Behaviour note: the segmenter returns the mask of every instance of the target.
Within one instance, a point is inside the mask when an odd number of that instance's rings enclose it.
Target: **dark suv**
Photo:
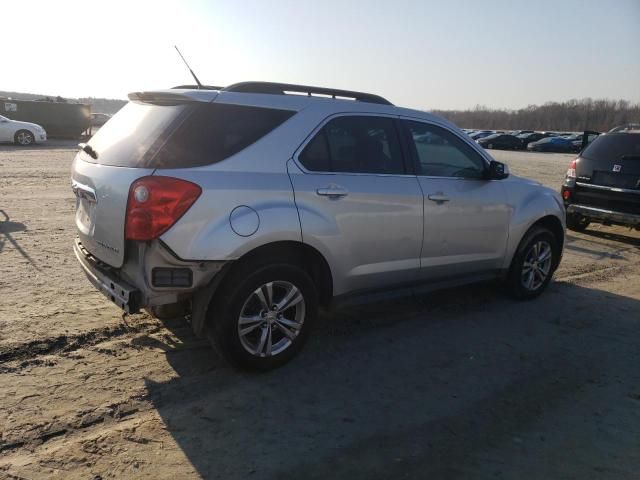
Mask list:
[[[634,124],[612,129],[609,133],[597,137],[569,166],[561,191],[567,213],[567,228],[577,231],[583,231],[592,222],[599,222],[608,225],[614,224],[630,226],[640,230],[640,124]]]

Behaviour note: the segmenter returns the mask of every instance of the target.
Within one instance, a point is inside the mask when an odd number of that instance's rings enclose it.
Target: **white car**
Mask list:
[[[45,142],[47,139],[47,134],[45,130],[42,126],[32,123],[12,120],[0,115],[0,142],[12,142],[18,145],[25,146],[29,146],[36,143]]]

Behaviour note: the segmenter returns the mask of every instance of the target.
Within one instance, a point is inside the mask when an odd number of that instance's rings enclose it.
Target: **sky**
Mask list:
[[[621,99],[640,102],[640,0],[421,0],[300,0],[182,1],[112,0],[28,0],[28,16],[8,16],[2,21],[0,48],[0,90],[78,97],[126,98],[127,92],[171,87],[193,81],[172,46],[177,44],[204,85],[224,85],[247,80],[276,81],[364,91],[379,94],[396,104],[417,109],[465,109],[480,105],[498,108],[513,108],[583,97]],[[16,0],[0,0],[5,9]]]

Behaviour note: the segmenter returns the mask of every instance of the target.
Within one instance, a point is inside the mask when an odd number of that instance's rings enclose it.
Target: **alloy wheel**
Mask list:
[[[525,256],[521,273],[521,281],[524,288],[530,291],[534,291],[538,289],[542,286],[549,275],[551,270],[553,252],[551,246],[547,241],[540,240],[532,244]]]
[[[241,309],[237,324],[237,329],[240,341],[244,349],[252,355],[260,357],[270,357],[278,354],[290,347],[301,331],[305,318],[305,301],[300,289],[290,282],[284,281],[273,281],[264,284],[253,291],[245,301]]]
[[[34,139],[32,134],[28,132],[19,132],[17,136],[17,140],[20,145],[27,146],[31,144],[32,144]]]

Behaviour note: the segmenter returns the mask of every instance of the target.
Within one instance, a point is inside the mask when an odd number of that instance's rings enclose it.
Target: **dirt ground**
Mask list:
[[[496,285],[482,285],[346,308],[326,314],[302,354],[286,367],[264,375],[241,374],[229,368],[179,320],[162,323],[143,314],[125,317],[88,284],[72,253],[74,202],[69,179],[73,143],[51,142],[48,146],[29,149],[0,146],[0,477],[20,479],[195,478],[320,478],[343,479],[373,478],[638,479],[640,467],[640,235],[627,229],[594,226],[584,234],[569,233],[564,258],[555,281],[541,298],[524,304],[508,299]],[[495,152],[495,157],[510,164],[512,173],[528,176],[558,189],[571,157],[567,155]]]

